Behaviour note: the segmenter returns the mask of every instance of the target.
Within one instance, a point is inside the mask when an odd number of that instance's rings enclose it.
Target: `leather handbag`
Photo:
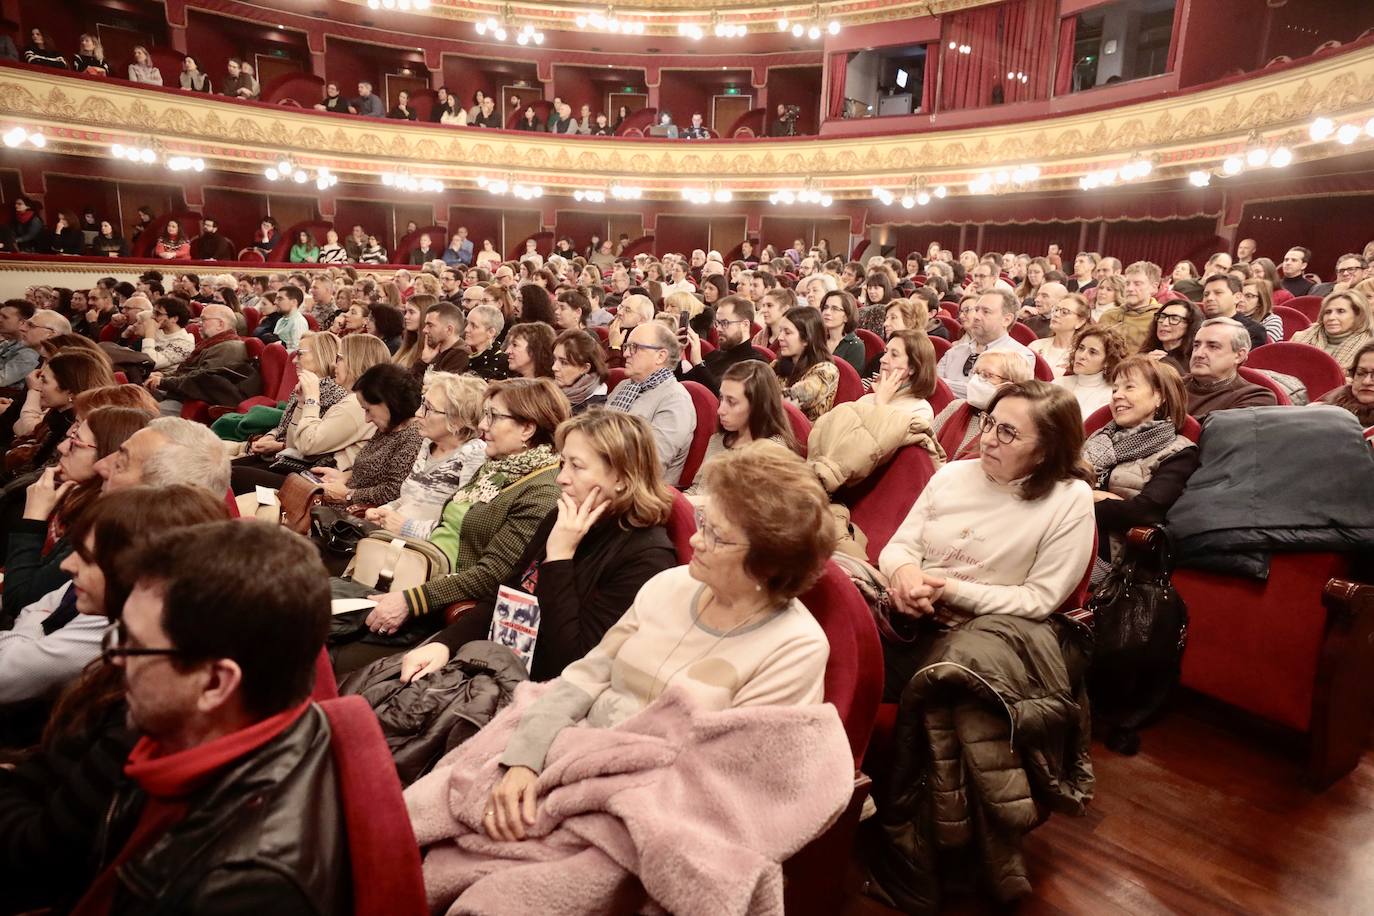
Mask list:
[[[290,474],[285,479],[277,494],[281,509],[281,523],[290,530],[298,534],[305,535],[309,533],[311,521],[311,511],[323,501],[323,487],[301,474]]]
[[[379,592],[401,591],[419,586],[432,579],[449,573],[451,568],[447,555],[428,540],[412,538],[378,529],[358,541],[347,576],[354,582]]]

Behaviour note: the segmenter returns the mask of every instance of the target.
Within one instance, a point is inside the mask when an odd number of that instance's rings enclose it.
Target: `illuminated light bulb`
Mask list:
[[[821,34],[821,30],[817,26],[813,25],[807,31],[807,37],[812,40],[818,40]]]
[[[369,9],[374,10],[380,9],[380,4],[379,0],[368,0],[367,6],[368,4]]]
[[[152,164],[156,159],[156,155],[154,151],[148,147],[140,151],[140,158],[143,163]]]
[[[1232,156],[1224,160],[1222,167],[1223,173],[1228,176],[1234,176],[1243,171],[1244,165],[1243,160],[1238,156]]]
[[[946,197],[948,192],[945,186],[941,185],[934,190],[934,196],[937,198],[942,199]]]
[[[507,33],[505,29],[501,27],[495,29],[494,35],[497,40],[503,41],[507,39]]]
[[[477,22],[474,27],[476,32],[479,36],[485,35],[487,28],[485,24],[481,22]]]
[[[799,24],[793,24],[790,30],[792,35],[797,38],[802,37],[805,32],[805,29],[803,25],[798,23]]]
[[[1336,134],[1337,141],[1343,145],[1349,145],[1353,144],[1361,132],[1359,127],[1353,124],[1347,124],[1341,126]]]
[[[410,0],[398,0],[398,8],[402,11],[410,11]]]
[[[305,183],[308,179],[308,174],[303,170],[298,169],[293,173],[292,178],[296,183]]]
[[[841,29],[841,26],[839,22],[833,20],[828,23],[827,28],[828,33],[833,36],[838,35]]]
[[[413,0],[414,7],[418,10],[427,10],[430,6],[430,0]]]
[[[782,18],[777,21],[778,32],[786,32],[789,28],[789,22],[786,18]]]
[[[27,131],[21,127],[15,127],[3,134],[3,141],[5,145],[12,148],[21,145],[28,137]]]
[[[958,47],[957,43],[951,40],[948,44],[948,50],[955,51]]]
[[[31,145],[37,148],[41,149],[46,147],[46,137],[41,133],[36,132],[29,135],[28,139]]]
[[[124,158],[125,153],[125,149],[122,144],[115,143],[110,147],[111,155],[117,158]]]
[[[1322,142],[1330,138],[1336,131],[1336,127],[1335,123],[1332,119],[1325,117],[1320,117],[1314,120],[1310,128],[1310,133],[1311,139],[1315,142]]]
[[[1246,162],[1249,167],[1254,168],[1258,168],[1263,166],[1269,161],[1270,155],[1267,149],[1260,147],[1256,147],[1247,151],[1246,156]]]
[[[385,9],[390,10],[395,8],[395,0],[382,0],[382,4]]]
[[[917,194],[917,203],[921,206],[925,206],[929,204],[931,200],[931,195],[924,191]]]
[[[576,24],[579,29],[585,29],[588,24],[588,18],[584,15],[578,15],[575,20]]]
[[[545,38],[544,33],[540,32],[534,35],[534,43],[541,46]]]
[[[901,199],[900,203],[904,209],[913,209],[916,203],[915,199],[911,194],[906,194]]]
[[[820,201],[819,201],[822,207],[830,207],[833,203],[833,197],[827,193],[821,196]]]
[[[278,172],[275,168],[270,167],[264,171],[264,176],[271,181],[277,181],[280,176]]]
[[[1291,164],[1293,157],[1291,150],[1286,147],[1278,147],[1272,154],[1269,159],[1269,165],[1274,168],[1283,168]]]
[[[523,46],[529,44],[529,36],[522,32],[517,37],[517,44]]]
[[[732,192],[727,189],[719,189],[714,192],[713,199],[719,203],[727,203],[731,201],[733,197]]]
[[[1193,186],[1201,188],[1209,185],[1211,181],[1211,174],[1206,171],[1196,170],[1189,173],[1189,181]]]
[[[796,202],[796,196],[791,190],[784,190],[779,195],[780,199],[786,204],[790,205]]]

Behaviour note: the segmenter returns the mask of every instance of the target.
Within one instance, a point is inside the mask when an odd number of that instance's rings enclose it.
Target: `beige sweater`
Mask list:
[[[558,731],[584,722],[590,727],[612,727],[638,713],[670,687],[684,689],[699,707],[716,710],[755,705],[798,705],[821,703],[829,643],[817,621],[798,600],[726,635],[697,622],[699,602],[705,599],[704,587],[683,566],[664,571],[646,582],[623,617],[585,657],[567,667],[551,689],[525,712],[500,761],[507,766],[521,765],[539,771]]]
[[[377,431],[366,419],[363,408],[356,395],[350,395],[332,407],[321,417],[318,404],[307,405],[302,399],[287,428],[286,447],[298,450],[302,456],[335,455],[336,467],[343,472],[349,470],[363,445]]]

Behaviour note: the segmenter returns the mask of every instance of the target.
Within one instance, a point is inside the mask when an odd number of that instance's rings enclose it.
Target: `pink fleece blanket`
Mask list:
[[[524,842],[502,843],[490,841],[480,827],[487,799],[500,773],[498,759],[523,711],[548,685],[521,684],[511,706],[404,793],[417,840],[428,849],[422,866],[431,912],[509,916],[604,913],[631,876],[638,877],[654,904],[677,915],[783,914],[781,862],[820,833],[844,809],[853,789],[853,758],[835,707],[828,704],[805,707],[753,707],[716,711],[697,710],[684,695],[674,690],[614,729],[568,728],[555,740],[540,778],[538,819]]]

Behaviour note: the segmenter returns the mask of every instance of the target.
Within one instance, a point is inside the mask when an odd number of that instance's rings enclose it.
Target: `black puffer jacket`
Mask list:
[[[429,771],[443,755],[483,727],[509,702],[517,684],[528,679],[523,665],[513,651],[493,641],[481,640],[465,643],[443,668],[409,684],[401,684],[399,676],[403,653],[394,654],[350,674],[340,685],[340,694],[360,694],[373,707],[396,763],[401,782],[407,786]]]
[[[148,848],[120,866],[112,914],[167,914],[272,914],[276,916],[317,916],[352,913],[351,879],[344,822],[330,743],[332,734],[324,712],[312,704],[291,726],[258,750],[230,765],[188,800],[187,815]],[[97,845],[106,864],[117,855],[139,819],[146,796],[135,786],[117,796]]]
[[[972,847],[980,866],[982,882],[1004,903],[1029,893],[1031,889],[1020,847],[1021,838],[1054,811],[1081,815],[1092,796],[1093,778],[1089,750],[1091,731],[1085,677],[1090,657],[1090,636],[1080,624],[1056,614],[1044,623],[1002,614],[977,617],[935,639],[901,697],[894,733],[895,761],[878,803],[879,815],[869,866],[874,879],[895,904],[909,913],[936,912],[940,907],[939,852]]]

